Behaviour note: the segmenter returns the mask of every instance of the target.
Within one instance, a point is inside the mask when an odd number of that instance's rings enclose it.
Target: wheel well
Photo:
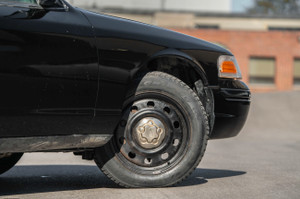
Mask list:
[[[207,81],[202,79],[204,78],[194,69],[194,68],[190,62],[184,59],[172,56],[168,57],[161,57],[157,59],[153,60],[147,64],[147,70],[150,71],[159,71],[167,73],[176,77],[187,84],[190,88],[194,89],[195,85],[193,84],[197,81],[201,79],[203,83]]]

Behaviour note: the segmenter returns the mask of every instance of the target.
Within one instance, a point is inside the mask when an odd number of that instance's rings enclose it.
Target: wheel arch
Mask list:
[[[191,80],[197,80],[201,79],[204,85],[207,86],[208,82],[205,71],[201,65],[198,61],[187,54],[178,50],[174,49],[166,49],[158,52],[153,55],[143,63],[133,78],[135,80],[138,76],[142,76],[148,72],[155,71],[165,72],[178,78],[184,82],[192,88],[190,78],[194,78]]]

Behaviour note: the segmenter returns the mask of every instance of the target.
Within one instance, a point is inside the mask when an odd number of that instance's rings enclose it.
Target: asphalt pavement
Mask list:
[[[300,199],[300,91],[289,92],[258,94],[254,93],[249,118],[245,127],[238,137],[227,139],[210,141],[205,156],[196,170],[187,180],[175,187],[150,189],[125,189],[117,186],[102,174],[93,162],[84,160],[69,153],[43,153],[25,154],[16,167],[0,177],[0,198],[7,198],[11,199],[20,198],[44,198],[86,198],[90,199],[109,198],[141,198],[145,199],[152,198],[158,199],[163,198],[177,199],[181,198],[238,199],[251,199],[255,198],[264,199]]]

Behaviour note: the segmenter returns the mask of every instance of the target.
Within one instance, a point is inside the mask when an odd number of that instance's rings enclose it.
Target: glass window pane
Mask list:
[[[300,85],[300,59],[295,59],[294,64],[294,85]]]
[[[250,58],[250,67],[249,69],[250,83],[257,84],[274,84],[275,70],[275,59],[273,58]]]

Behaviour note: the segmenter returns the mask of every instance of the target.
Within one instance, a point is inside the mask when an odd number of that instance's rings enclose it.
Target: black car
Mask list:
[[[241,72],[234,56],[228,50],[208,42],[158,27],[107,15],[95,13],[73,7],[65,0],[0,0],[0,173],[4,173],[16,164],[25,152],[72,152],[76,155],[81,155],[83,159],[94,160],[103,173],[120,185],[126,187],[153,187],[170,186],[180,182],[193,172],[204,154],[208,140],[232,137],[239,133],[246,120],[250,103],[250,90],[241,80]]]

